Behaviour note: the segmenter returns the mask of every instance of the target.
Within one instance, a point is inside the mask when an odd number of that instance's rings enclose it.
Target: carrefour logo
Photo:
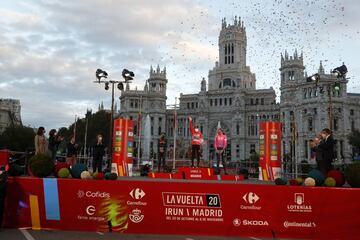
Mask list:
[[[250,192],[248,193],[246,193],[243,197],[243,198],[245,202],[250,204],[254,204],[260,199],[256,193]]]
[[[134,188],[136,189],[132,189],[130,193],[129,193],[132,198],[138,200],[142,199],[145,195],[145,193],[142,189],[138,188]]]

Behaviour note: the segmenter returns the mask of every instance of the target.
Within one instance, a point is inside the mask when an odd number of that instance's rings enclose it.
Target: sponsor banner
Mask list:
[[[277,178],[281,177],[281,140],[282,136],[281,134],[282,124],[279,122],[260,122],[260,132],[259,136],[260,140],[259,145],[260,152],[259,165],[259,179],[267,181],[269,180],[273,180]]]
[[[356,200],[360,198],[360,189],[341,188],[318,188],[247,184],[225,183],[206,181],[183,182],[168,180],[132,180],[128,178],[116,181],[65,179],[53,179],[51,184],[58,187],[52,189],[51,201],[58,200],[50,206],[49,189],[49,184],[46,179],[34,178],[10,178],[7,196],[4,219],[6,227],[28,227],[36,229],[56,229],[60,230],[117,232],[124,233],[202,235],[242,236],[274,238],[327,239],[351,239],[355,236],[360,235],[360,223],[357,219],[360,213],[360,209]]]
[[[185,179],[194,179],[205,180],[209,179],[214,175],[214,171],[213,168],[197,168],[183,167],[178,169],[178,172],[183,173]]]
[[[134,133],[133,135],[134,127],[134,121],[126,119],[114,119],[113,141],[113,145],[112,168],[112,172],[116,173],[120,176],[132,176],[133,151]]]

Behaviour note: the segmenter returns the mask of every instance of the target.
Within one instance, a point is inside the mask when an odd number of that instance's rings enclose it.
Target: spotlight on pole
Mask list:
[[[313,75],[307,78],[307,82],[315,82],[316,84],[317,85],[320,79],[320,75],[316,73],[316,74]]]
[[[109,82],[106,82],[105,85],[105,90],[109,90]]]
[[[103,69],[97,69],[96,72],[96,77],[98,80],[99,82],[101,79],[102,78],[107,78],[108,76],[107,72],[102,70]]]
[[[332,73],[339,78],[345,77],[347,72],[348,72],[347,69],[347,68],[343,63],[343,65],[332,70],[331,73]]]
[[[135,76],[133,72],[128,70],[129,69],[124,69],[123,68],[122,75],[125,80],[125,82],[127,82],[133,80],[134,75]]]
[[[117,88],[118,86],[118,89],[122,91],[124,88],[124,87],[123,83],[118,83]]]

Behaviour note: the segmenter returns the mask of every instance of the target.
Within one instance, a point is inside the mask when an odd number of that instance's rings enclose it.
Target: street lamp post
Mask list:
[[[101,80],[104,79],[102,78],[107,79],[108,75],[107,72],[100,69],[97,69],[96,73],[95,74],[97,79],[98,80],[93,82],[96,83],[104,83],[105,87],[105,90],[109,90],[109,85],[111,84],[111,114],[110,119],[109,140],[109,148],[108,152],[109,160],[108,167],[111,171],[111,161],[112,151],[113,145],[112,147],[113,132],[113,128],[114,108],[114,86],[116,83],[118,88],[121,92],[124,88],[124,83],[127,83],[131,81],[135,75],[134,74],[134,73],[126,69],[123,69],[122,74],[124,81],[116,80]]]
[[[326,92],[327,90],[328,94],[328,126],[330,130],[333,130],[333,105],[332,98],[333,90],[338,93],[341,89],[340,90],[340,85],[339,81],[334,83],[329,83],[324,85],[327,86]],[[347,68],[343,62],[343,65],[332,70],[331,72],[335,77],[336,75],[336,79],[340,79],[338,81],[346,80]],[[316,87],[317,87],[320,80],[320,76],[319,74],[315,74],[307,78],[307,82],[315,82]],[[323,92],[323,90],[320,86],[320,92]]]

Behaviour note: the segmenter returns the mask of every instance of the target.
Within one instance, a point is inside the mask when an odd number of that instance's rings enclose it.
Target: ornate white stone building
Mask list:
[[[0,99],[0,133],[2,133],[6,128],[12,124],[17,125],[21,125],[21,117],[20,112],[21,110],[20,101],[15,99]]]
[[[256,89],[256,76],[246,64],[246,54],[247,44],[246,29],[243,23],[235,17],[233,24],[227,24],[225,19],[222,20],[222,28],[219,35],[219,60],[215,64],[214,68],[209,71],[208,80],[202,79],[199,92],[192,94],[180,94],[179,103],[177,110],[177,137],[185,149],[189,146],[191,137],[189,129],[188,116],[192,117],[203,133],[206,143],[203,150],[203,159],[213,159],[213,141],[218,124],[225,130],[229,141],[227,150],[228,160],[235,161],[248,159],[252,151],[258,152],[259,121],[282,121],[284,125],[283,153],[290,153],[299,161],[310,159],[310,150],[308,146],[308,141],[323,128],[328,126],[328,115],[326,110],[329,102],[325,92],[320,94],[320,85],[323,92],[327,85],[336,81],[341,83],[341,89],[339,94],[332,97],[333,127],[338,144],[337,151],[339,158],[350,159],[352,151],[345,137],[352,129],[360,127],[360,94],[351,94],[346,91],[346,80],[335,79],[330,74],[326,74],[321,64],[319,70],[321,79],[318,87],[306,81],[307,76],[304,72],[303,55],[298,56],[297,51],[291,57],[285,51],[285,56],[281,56],[280,74],[281,78],[281,102],[276,104],[276,95],[273,88],[265,89]],[[137,120],[140,111],[143,119],[148,113],[151,118],[151,131],[154,140],[151,144],[151,148],[157,152],[157,140],[161,132],[166,132],[170,145],[173,141],[174,133],[174,110],[166,108],[166,86],[168,81],[166,77],[166,69],[161,70],[159,66],[154,70],[151,66],[149,78],[143,90],[130,90],[128,84],[120,97],[121,104],[120,116]],[[138,127],[136,122],[135,131]]]

